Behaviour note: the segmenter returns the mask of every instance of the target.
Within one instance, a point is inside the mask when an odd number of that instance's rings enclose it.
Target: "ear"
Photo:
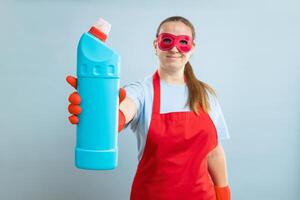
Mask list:
[[[196,48],[196,44],[194,40],[192,44],[194,50],[195,46]]]
[[[192,50],[192,54],[193,53],[196,47],[196,44],[193,40],[192,48],[191,52]]]
[[[196,45],[195,44],[193,41],[192,47],[189,53],[188,52],[189,56],[189,59],[192,57],[195,50]]]
[[[156,50],[157,48],[157,40],[156,38],[153,42],[153,46]]]
[[[153,46],[155,51],[155,55],[157,55],[157,40],[156,38],[153,42]]]

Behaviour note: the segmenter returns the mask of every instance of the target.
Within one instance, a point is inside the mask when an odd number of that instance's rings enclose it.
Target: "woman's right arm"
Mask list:
[[[135,132],[139,121],[140,114],[143,108],[145,100],[144,83],[143,81],[135,81],[137,82],[132,82],[125,85],[120,89],[120,100],[122,100],[119,105],[119,110],[120,115],[123,119],[124,120],[120,120],[124,126],[122,127],[126,128],[129,124],[130,123],[132,123],[131,129]]]
[[[124,113],[126,121],[125,124],[129,123],[129,122],[133,119],[137,112],[137,107],[135,103],[130,97],[126,97],[121,103],[119,106],[119,109]]]

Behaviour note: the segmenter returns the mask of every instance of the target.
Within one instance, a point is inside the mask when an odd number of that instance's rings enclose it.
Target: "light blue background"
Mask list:
[[[121,85],[128,83],[153,72],[157,66],[157,60],[152,45],[156,29],[161,20],[172,15],[181,15],[191,20],[196,27],[198,47],[191,60],[196,75],[217,90],[232,140],[223,142],[227,160],[229,178],[233,200],[298,200],[300,195],[300,149],[299,126],[300,112],[300,66],[299,62],[300,42],[299,12],[300,5],[299,1],[268,1],[264,0],[242,1],[235,0],[185,1],[130,1],[62,0],[58,1],[17,0],[0,2],[0,54],[1,58],[0,69],[1,112],[0,119],[0,199],[7,200],[24,199],[29,200],[77,200],[90,199],[116,200],[128,199],[131,185],[137,164],[137,155],[136,140],[129,128],[119,136],[119,167],[113,171],[85,171],[74,168],[75,127],[69,124],[67,117],[68,96],[73,90],[65,81],[66,74],[75,74],[77,43],[83,31],[87,30],[101,16],[113,24],[108,44],[115,48],[122,56]]]

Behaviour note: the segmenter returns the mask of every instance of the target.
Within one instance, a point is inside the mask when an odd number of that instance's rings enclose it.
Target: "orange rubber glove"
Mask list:
[[[216,195],[216,199],[219,200],[229,200],[231,199],[231,195],[229,185],[228,185],[224,187],[222,187],[214,186]]]
[[[68,107],[68,111],[72,114],[69,118],[69,121],[73,124],[77,124],[79,123],[79,119],[78,116],[81,112],[82,110],[80,106],[81,100],[81,98],[78,92],[73,92],[69,97],[68,99],[70,103]],[[119,133],[124,128],[126,121],[124,113],[119,109],[118,131]],[[66,80],[70,85],[76,89],[77,89],[77,78],[76,78],[72,76],[68,76],[67,75]],[[126,92],[124,88],[120,88],[119,93],[119,104],[124,100],[126,96]]]

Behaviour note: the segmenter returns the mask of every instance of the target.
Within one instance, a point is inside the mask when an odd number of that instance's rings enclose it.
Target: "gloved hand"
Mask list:
[[[68,111],[72,114],[69,118],[69,121],[73,124],[77,124],[79,123],[79,119],[78,116],[82,111],[81,106],[80,108],[81,98],[77,91],[75,91],[68,98],[70,103],[68,107]],[[124,128],[126,120],[124,114],[119,108],[118,132],[120,132]],[[68,76],[67,75],[66,80],[70,85],[76,89],[77,89],[77,78],[76,78],[72,76]],[[120,88],[119,93],[119,104],[124,100],[126,96],[126,92],[124,88]]]
[[[223,187],[214,186],[216,195],[216,199],[219,200],[230,200],[231,198],[230,189],[228,184],[227,186]]]

